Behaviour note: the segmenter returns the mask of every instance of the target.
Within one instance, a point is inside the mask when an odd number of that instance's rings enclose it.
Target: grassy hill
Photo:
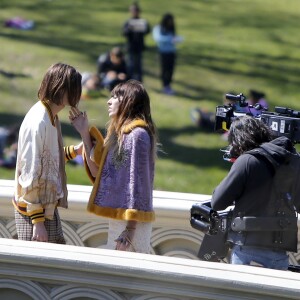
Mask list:
[[[184,42],[178,46],[178,56],[173,87],[177,92],[176,96],[170,97],[160,93],[159,67],[156,49],[151,34],[146,37],[147,50],[144,55],[145,85],[151,97],[153,116],[158,128],[164,152],[159,155],[156,168],[155,189],[162,190],[210,194],[213,189],[228,172],[230,164],[223,161],[219,149],[226,146],[226,142],[217,134],[199,130],[191,122],[189,113],[192,108],[199,107],[212,111],[222,102],[223,94],[228,91],[243,92],[246,96],[251,88],[266,92],[271,112],[275,105],[287,106],[300,111],[300,45],[298,30],[300,23],[300,2],[296,0],[224,0],[159,0],[147,1],[139,1],[142,8],[142,14],[153,26],[159,22],[163,13],[168,12],[174,13],[178,34],[184,36]],[[54,1],[30,0],[1,0],[0,5],[0,24],[10,18],[17,16],[36,21],[34,30],[24,31],[3,27],[0,31],[0,125],[10,124],[22,119],[27,110],[37,101],[37,90],[44,73],[51,64],[60,61],[73,65],[82,72],[95,72],[97,56],[116,45],[124,45],[125,41],[120,32],[123,22],[129,17],[128,8],[130,1],[68,0]],[[98,99],[81,101],[80,107],[88,112],[91,122],[104,130],[108,118],[106,101],[110,95],[104,91]],[[79,184],[90,184],[82,167],[67,165],[68,183]],[[79,141],[79,136],[69,124],[66,112],[60,115],[66,144]],[[0,178],[14,179],[13,170],[0,169]]]

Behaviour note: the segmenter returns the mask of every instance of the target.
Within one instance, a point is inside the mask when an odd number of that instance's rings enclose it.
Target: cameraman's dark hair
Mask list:
[[[245,115],[241,117],[237,117],[232,123],[229,131],[228,140],[231,146],[230,152],[233,157],[237,157],[241,155],[245,152],[253,149],[259,147],[263,143],[268,142],[272,140],[272,134],[270,129],[268,126],[258,119],[250,116]]]

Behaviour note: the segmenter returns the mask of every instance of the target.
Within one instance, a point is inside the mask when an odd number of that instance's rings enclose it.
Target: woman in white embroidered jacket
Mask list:
[[[144,253],[151,253],[150,242],[153,221],[155,217],[153,209],[152,197],[154,173],[154,164],[156,153],[157,136],[155,126],[152,120],[150,108],[150,100],[147,92],[142,84],[134,79],[116,86],[111,93],[111,97],[108,101],[108,111],[110,119],[108,125],[106,137],[103,141],[102,135],[94,126],[89,130],[86,113],[81,114],[77,108],[72,109],[70,116],[71,122],[81,135],[84,145],[84,155],[88,173],[93,183],[94,183],[88,206],[88,211],[109,218],[109,228],[107,248],[128,251],[134,251]],[[93,145],[91,136],[97,139],[96,146],[92,149]]]
[[[76,107],[81,97],[81,74],[74,68],[68,65],[62,63],[58,63],[51,66],[45,74],[40,86],[38,93],[39,101],[33,105],[23,120],[19,133],[18,148],[15,178],[15,193],[13,201],[15,209],[15,217],[18,239],[25,240],[33,240],[42,242],[65,243],[61,226],[60,218],[58,213],[57,206],[67,208],[67,192],[65,168],[65,161],[75,158],[77,153],[81,153],[82,148],[82,144],[75,146],[63,147],[61,128],[57,114],[67,106]]]

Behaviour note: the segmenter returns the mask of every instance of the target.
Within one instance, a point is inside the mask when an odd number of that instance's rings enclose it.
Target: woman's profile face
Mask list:
[[[115,116],[117,113],[118,112],[121,101],[122,100],[117,97],[118,96],[113,96],[107,101],[108,107],[108,113],[110,118]]]

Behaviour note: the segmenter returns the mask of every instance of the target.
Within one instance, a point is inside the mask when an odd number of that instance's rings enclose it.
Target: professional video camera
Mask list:
[[[249,115],[261,120],[270,127],[276,137],[281,136],[286,136],[295,144],[300,142],[300,112],[289,108],[283,107],[275,107],[275,112],[268,112],[266,108],[262,107],[260,104],[250,105],[246,102],[246,97],[241,93],[237,95],[226,94],[226,99],[227,99],[233,102],[232,104],[220,106],[216,106],[215,125],[215,131],[222,131],[220,132],[228,131],[233,120],[237,117],[245,115]]]
[[[226,241],[228,229],[228,226],[230,226],[231,218],[231,210],[218,212],[212,209],[209,201],[204,203],[195,203],[192,207],[190,212],[191,214],[190,223],[192,227],[204,233],[205,234],[198,253],[198,257],[202,260],[211,261],[220,261],[226,257],[229,249],[229,245]]]

